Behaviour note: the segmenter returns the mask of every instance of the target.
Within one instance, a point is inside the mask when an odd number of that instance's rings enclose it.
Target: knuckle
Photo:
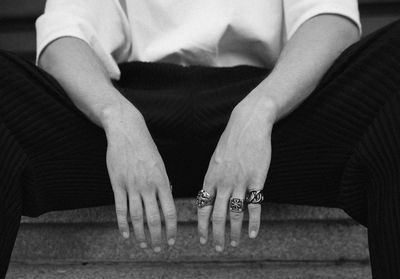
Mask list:
[[[164,211],[164,216],[165,220],[172,221],[170,222],[177,220],[177,216],[175,212],[176,211],[166,211],[165,213]]]
[[[226,180],[222,180],[218,183],[219,189],[225,190],[223,189],[229,189],[233,187],[231,186],[235,185],[231,182]]]
[[[259,210],[261,206],[260,204],[255,204],[252,203],[248,204],[248,209],[252,211]]]
[[[216,196],[218,197],[216,197],[214,206],[217,205],[222,205],[220,204],[224,205],[227,204],[229,195],[229,192],[225,191],[226,192],[220,191],[219,190],[219,195]],[[214,213],[215,215],[217,214],[215,213]]]
[[[215,179],[209,174],[209,175],[205,177],[203,184],[203,189],[205,189],[206,190],[211,189],[211,185],[215,185],[216,183]]]
[[[134,223],[139,223],[143,222],[143,216],[139,214],[131,214],[131,221]]]
[[[128,224],[126,220],[122,219],[123,220],[119,220],[118,223],[121,228],[124,228],[128,226]]]
[[[116,210],[115,208],[117,216],[124,218],[126,217],[127,212],[126,208],[118,207],[116,207]]]
[[[242,218],[242,214],[240,213],[232,212],[230,216],[230,219],[233,221],[240,221]]]
[[[210,165],[210,166],[204,178],[204,184],[207,185],[214,185],[217,181],[218,183],[218,176],[219,178],[218,172],[216,168],[216,166],[211,160]]]
[[[161,237],[157,235],[156,235],[152,237],[152,242],[153,246],[157,246],[161,245]]]
[[[135,186],[138,190],[142,190],[146,185],[144,176],[142,175],[136,175],[134,180],[135,182]]]
[[[161,220],[160,222],[160,217],[158,216],[152,216],[148,218],[147,222],[150,227],[156,227],[160,226]]]
[[[164,183],[164,181],[160,176],[156,175],[150,175],[147,179],[147,186],[154,187],[159,187],[163,185]]]
[[[149,195],[153,193],[154,193],[155,189],[154,185],[143,183],[142,182],[139,186],[140,191],[142,194]]]
[[[225,219],[224,216],[217,214],[219,215],[213,215],[213,216],[212,220],[213,224],[218,225],[224,224],[225,223]]]
[[[205,232],[207,228],[205,225],[206,224],[198,224],[198,231],[203,234]]]
[[[135,231],[136,237],[138,240],[142,241],[146,241],[146,237],[144,231],[140,230],[141,231]]]
[[[199,208],[198,211],[198,215],[201,219],[205,219],[209,217],[209,214],[206,209],[202,208]]]
[[[146,242],[146,239],[144,235],[140,234],[136,235],[136,237],[137,241],[142,242]]]
[[[110,177],[113,183],[113,186],[116,188],[123,188],[124,183],[123,183],[126,179],[123,173],[117,170],[113,169],[111,169],[110,172]]]

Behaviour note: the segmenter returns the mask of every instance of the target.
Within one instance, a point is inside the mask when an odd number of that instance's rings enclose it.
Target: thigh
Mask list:
[[[72,208],[112,202],[112,197],[105,164],[105,153],[106,143],[104,134],[101,129],[92,124],[72,103],[58,83],[49,75],[29,62],[22,59],[11,53],[1,51],[0,56],[0,110],[1,120],[8,129],[17,143],[28,157],[28,163],[23,173],[22,185],[23,193],[23,215],[35,216],[47,211]]]
[[[297,187],[297,192],[301,197],[303,189],[311,192],[310,197],[322,190],[334,199],[327,198],[328,205],[334,205],[342,208],[360,223],[367,224],[368,205],[367,204],[368,180],[371,174],[368,170],[368,160],[386,153],[392,153],[392,157],[398,154],[397,149],[387,149],[382,153],[386,146],[393,146],[393,139],[397,138],[396,131],[400,124],[395,119],[395,111],[388,108],[397,105],[400,92],[399,74],[400,70],[400,20],[365,37],[345,50],[332,65],[310,97],[291,114],[277,125],[273,141],[278,150],[285,149],[284,153],[275,153],[275,162],[285,165],[281,160],[286,160],[287,165],[300,164],[289,172],[273,163],[271,167],[270,185],[274,185],[274,189],[279,187],[283,175],[292,176],[293,188]],[[299,157],[295,157],[286,151],[286,145],[297,146]],[[360,159],[360,149],[369,149],[369,158]],[[315,173],[320,178],[310,190],[306,184],[313,184],[314,178],[310,181]],[[324,199],[316,194],[317,201]],[[306,171],[311,174],[307,178]]]
[[[106,156],[107,142],[104,131],[87,119],[83,113],[78,110],[55,79],[45,72],[32,64],[8,52],[0,52],[0,119],[10,132],[13,138],[28,157],[28,161],[23,172],[23,215],[36,216],[48,211],[61,210],[112,204],[114,200],[106,165]],[[184,112],[178,115],[175,111],[186,106],[189,99],[179,98],[180,91],[161,90],[165,85],[150,84],[148,88],[138,88],[131,90],[126,86],[122,92],[143,112],[149,129],[169,169],[174,175],[173,182],[181,183],[179,173],[185,170],[188,148],[186,143],[191,141],[186,138],[186,122],[178,119],[190,113]],[[156,69],[155,64],[150,67]]]
[[[361,172],[354,168],[353,155],[384,106],[392,101],[394,96],[400,93],[398,74],[400,69],[400,35],[400,23],[396,22],[371,34],[348,48],[337,58],[308,99],[286,118],[276,123],[272,133],[272,160],[268,176],[264,187],[268,201],[338,207],[346,209],[352,216],[365,223],[366,207],[366,190],[363,182],[368,174]],[[196,94],[196,141],[200,160],[199,179],[195,181],[196,189],[202,188],[200,177],[205,175],[209,159],[228,120],[232,108],[268,75],[268,71],[254,68],[237,67],[236,70],[220,69],[215,71],[199,72],[203,80]],[[362,169],[362,162],[357,161],[358,167]]]

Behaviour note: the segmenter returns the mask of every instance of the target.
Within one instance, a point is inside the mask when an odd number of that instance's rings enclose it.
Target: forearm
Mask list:
[[[334,15],[321,15],[313,18],[304,23],[296,32],[288,42],[284,48],[277,62],[275,67],[267,78],[262,82],[249,94],[249,98],[252,99],[252,106],[263,110],[267,110],[271,112],[271,117],[274,122],[285,116],[293,110],[311,94],[324,74],[343,50],[359,39],[358,28],[349,20],[340,16]]]
[[[112,84],[110,79],[102,63],[87,43],[79,39],[71,37],[63,37],[52,42],[43,52],[39,60],[39,66],[56,78],[76,106],[92,121],[99,126],[105,128],[112,114],[121,110],[126,107],[131,107],[128,109],[140,117],[140,114],[135,107],[124,98]]]

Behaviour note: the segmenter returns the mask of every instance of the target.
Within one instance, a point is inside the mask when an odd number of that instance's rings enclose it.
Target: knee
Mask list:
[[[3,60],[12,56],[15,55],[15,54],[11,52],[6,50],[0,49],[0,61],[4,61]]]
[[[12,60],[14,57],[16,55],[8,51],[0,49],[0,76],[2,76],[10,72],[10,68],[12,63]]]
[[[400,19],[399,19],[387,25],[381,29],[383,32],[382,37],[385,43],[388,43],[392,45],[395,45],[398,49],[400,52]]]
[[[396,29],[397,27],[397,31],[400,31],[400,19],[395,20],[393,23],[391,23]]]
[[[12,81],[23,80],[26,75],[27,70],[32,66],[27,60],[23,59],[16,54],[15,53],[0,49],[0,81],[3,85]],[[0,84],[0,89],[2,87]]]

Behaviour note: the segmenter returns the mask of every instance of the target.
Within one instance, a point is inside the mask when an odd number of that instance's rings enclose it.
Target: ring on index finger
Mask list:
[[[246,203],[251,204],[260,204],[262,203],[264,199],[264,195],[262,191],[263,190],[252,190],[248,192],[246,196]]]
[[[215,197],[214,197],[209,193],[203,189],[198,192],[198,193],[196,201],[197,201],[197,207],[200,208],[210,205],[213,205]]]

